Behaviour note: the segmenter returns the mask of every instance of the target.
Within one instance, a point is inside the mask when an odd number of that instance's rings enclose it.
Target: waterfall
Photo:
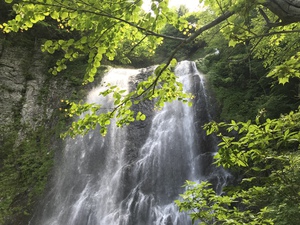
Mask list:
[[[224,173],[211,166],[212,156],[216,150],[216,140],[205,136],[201,126],[212,118],[212,112],[209,97],[206,91],[204,77],[197,70],[193,62],[185,61],[179,63],[175,70],[179,80],[183,83],[185,91],[193,93],[195,97],[193,108],[178,101],[166,104],[162,110],[158,111],[153,110],[153,104],[149,101],[139,106],[146,114],[148,119],[144,121],[138,121],[125,128],[117,128],[113,123],[109,128],[107,136],[101,137],[98,130],[92,131],[85,136],[66,140],[65,148],[61,156],[57,157],[56,168],[51,189],[31,221],[30,225],[151,225],[190,225],[191,222],[187,214],[178,212],[174,202],[184,190],[182,186],[186,180],[199,181],[205,179],[217,179],[217,183],[224,182]],[[129,90],[139,77],[144,76],[145,70],[119,69],[113,69],[103,78],[103,82],[114,84],[123,89]],[[96,102],[110,109],[111,105],[109,100],[98,95],[102,90],[101,86],[91,91],[87,98],[87,102]]]

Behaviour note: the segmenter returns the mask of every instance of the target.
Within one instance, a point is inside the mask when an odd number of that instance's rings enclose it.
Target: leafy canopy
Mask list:
[[[89,128],[94,128],[98,123],[101,127],[101,134],[105,134],[111,118],[117,116],[119,125],[127,124],[140,117],[141,113],[136,113],[130,110],[131,104],[135,104],[144,99],[157,99],[157,106],[162,107],[164,102],[179,99],[186,101],[189,95],[182,93],[182,87],[174,78],[172,70],[175,64],[173,57],[183,46],[202,36],[203,32],[216,28],[229,40],[229,45],[234,46],[239,43],[249,43],[253,46],[251,52],[255,57],[264,59],[265,66],[271,68],[268,76],[278,78],[279,82],[284,84],[292,77],[299,77],[298,48],[298,36],[289,34],[298,32],[299,23],[288,23],[283,27],[277,25],[278,18],[262,0],[253,0],[249,1],[241,0],[230,1],[226,0],[212,1],[199,1],[205,3],[209,17],[206,12],[204,17],[192,24],[188,22],[187,18],[169,9],[167,0],[151,0],[151,12],[146,12],[142,9],[143,1],[139,0],[131,1],[118,0],[114,1],[82,0],[24,0],[18,1],[6,0],[7,3],[13,3],[13,9],[15,13],[15,18],[4,23],[0,27],[5,33],[23,31],[29,29],[38,23],[48,23],[54,20],[57,24],[58,28],[70,34],[67,38],[56,40],[46,40],[41,49],[51,54],[58,52],[64,54],[49,71],[55,75],[61,71],[67,69],[67,63],[81,57],[87,57],[87,67],[83,83],[92,82],[103,59],[114,60],[117,55],[124,61],[129,61],[125,54],[141,46],[151,54],[164,39],[171,39],[179,42],[171,53],[165,64],[160,65],[148,79],[140,84],[136,90],[126,95],[119,93],[117,89],[108,87],[108,92],[114,92],[115,103],[114,110],[104,115],[97,115],[96,112],[99,106],[70,103],[70,116],[77,115],[92,109],[90,116],[86,115],[86,120],[80,122],[70,130],[69,135],[84,134]],[[164,35],[161,31],[167,23],[184,32],[182,37]],[[282,58],[279,54],[283,51],[289,53]],[[132,47],[128,49],[128,42]],[[193,28],[187,33],[187,29]]]
[[[24,0],[18,1],[12,6],[16,14],[15,18],[4,23],[0,27],[5,33],[22,31],[30,29],[37,23],[42,22],[56,21],[59,28],[71,34],[71,38],[55,40],[46,40],[42,47],[42,51],[52,54],[56,52],[61,52],[64,56],[57,61],[55,66],[50,69],[51,74],[56,75],[63,70],[67,69],[67,62],[75,60],[80,57],[87,57],[87,67],[83,83],[92,82],[104,57],[109,60],[114,60],[117,53],[120,55],[119,49],[126,49],[127,43],[132,43],[132,48],[143,45],[151,55],[164,36],[159,33],[166,23],[173,24],[178,27],[185,26],[185,21],[178,20],[175,12],[171,12],[167,7],[168,1],[152,0],[151,12],[146,12],[142,10],[143,1],[139,0],[133,1],[126,1],[120,0],[116,1],[80,0],[62,0],[58,1],[50,0]],[[73,125],[68,134],[72,136],[79,134],[84,134],[88,129],[95,128],[98,123],[101,127],[101,134],[105,135],[110,119],[116,116],[118,120],[117,124],[120,126],[127,124],[135,120],[144,119],[145,115],[140,112],[136,113],[130,109],[132,104],[136,104],[141,100],[146,98],[151,99],[157,98],[156,107],[162,107],[164,102],[173,100],[178,98],[187,101],[188,95],[182,92],[182,85],[176,80],[172,69],[177,62],[171,58],[168,62],[157,67],[153,75],[149,77],[146,81],[140,83],[136,90],[126,95],[120,90],[112,86],[108,87],[107,91],[102,93],[104,95],[114,92],[114,109],[110,112],[99,115],[95,112],[102,106],[90,104],[79,104],[66,102],[70,105],[69,116],[77,115],[90,110],[90,113]],[[12,1],[7,0],[6,3],[12,3]],[[125,53],[123,59],[126,60]]]

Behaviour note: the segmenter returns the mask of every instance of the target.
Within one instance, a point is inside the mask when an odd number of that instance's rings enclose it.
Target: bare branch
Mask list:
[[[268,17],[264,11],[260,8],[259,7],[259,11],[261,15],[262,15],[268,25],[270,22],[270,21]]]
[[[145,35],[142,39],[131,48],[126,54],[129,54],[139,45],[147,38],[147,35]]]

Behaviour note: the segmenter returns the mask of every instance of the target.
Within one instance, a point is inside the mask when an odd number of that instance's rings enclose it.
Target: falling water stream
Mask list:
[[[149,120],[140,121],[124,128],[117,128],[113,123],[109,128],[107,136],[101,137],[98,130],[92,131],[83,137],[79,136],[75,139],[68,139],[65,144],[65,149],[57,160],[53,182],[47,196],[31,221],[30,225],[190,225],[191,222],[187,214],[179,212],[174,202],[184,190],[182,186],[186,180],[200,181],[204,179],[217,180],[217,184],[224,182],[225,174],[211,166],[212,156],[216,150],[216,140],[205,136],[201,126],[212,118],[212,110],[206,90],[203,76],[197,71],[194,62],[184,61],[179,63],[175,70],[179,80],[184,84],[185,91],[193,93],[195,96],[193,108],[178,101],[167,103],[161,111],[153,111],[153,104],[147,104],[143,106]],[[123,89],[129,90],[143,70],[121,69],[112,69],[101,81],[117,85]],[[98,95],[102,90],[101,86],[92,90],[89,94],[86,101],[99,103],[105,108],[111,108],[110,100]]]

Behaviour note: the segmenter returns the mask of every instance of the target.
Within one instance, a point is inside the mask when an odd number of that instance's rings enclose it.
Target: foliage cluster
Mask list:
[[[263,61],[260,59],[254,59],[247,51],[250,46],[239,45],[232,47],[227,46],[219,36],[219,40],[225,44],[222,46],[215,46],[219,49],[219,54],[209,54],[205,59],[203,64],[205,69],[212,88],[218,101],[220,113],[220,120],[228,121],[232,119],[243,121],[250,119],[254,119],[257,114],[261,109],[265,110],[265,117],[270,118],[278,117],[281,113],[285,113],[297,109],[299,101],[298,94],[298,79],[293,78],[292,80],[284,85],[277,85],[272,78],[265,77],[269,70],[262,65]]]
[[[197,222],[199,225],[216,224],[232,225],[233,224],[249,224],[254,225],[269,224],[273,224],[272,220],[266,218],[266,214],[270,211],[266,208],[262,209],[256,213],[254,213],[250,210],[240,208],[235,206],[240,198],[246,199],[244,195],[236,194],[232,196],[224,195],[220,195],[216,193],[216,192],[210,183],[206,181],[199,183],[192,182],[187,180],[185,185],[186,189],[185,193],[181,195],[182,200],[175,200],[175,202],[179,207],[181,211],[186,211],[190,212],[190,216],[193,223]],[[258,190],[260,188],[254,188]]]
[[[32,207],[37,199],[37,197],[43,193],[48,177],[50,169],[52,165],[53,154],[50,150],[50,140],[47,138],[49,133],[41,126],[38,131],[31,131],[27,138],[16,145],[18,138],[18,132],[11,129],[12,131],[4,133],[4,143],[0,149],[1,155],[3,160],[1,165],[0,178],[1,183],[0,188],[0,224],[3,224],[8,218],[12,218],[13,215],[16,220],[20,215],[25,217],[32,213]]]
[[[127,90],[120,90],[118,87],[107,84],[107,89],[99,94],[105,96],[110,94],[113,95],[115,108],[105,113],[98,114],[98,112],[102,106],[94,103],[77,103],[66,101],[69,106],[68,113],[69,117],[84,115],[84,116],[73,122],[70,128],[62,137],[70,136],[73,137],[79,134],[85,135],[90,129],[95,129],[98,124],[101,127],[100,132],[102,135],[106,135],[108,126],[112,118],[117,118],[116,122],[117,126],[129,125],[133,121],[145,120],[146,116],[141,112],[136,112],[130,107],[134,104],[137,104],[146,99],[156,99],[155,106],[157,108],[162,108],[166,102],[170,102],[176,99],[182,100],[183,102],[187,102],[192,96],[189,94],[183,92],[183,85],[176,80],[176,76],[171,71],[176,64],[176,60],[173,60],[169,66],[163,64],[157,67],[154,72],[154,75],[149,76],[147,80],[141,82],[137,85],[136,90],[131,92],[128,94],[124,94]],[[155,75],[161,73],[158,77]]]
[[[220,109],[220,120],[227,120],[234,119],[244,121],[250,119],[254,119],[259,110],[264,108],[266,112],[265,116],[272,118],[278,117],[282,113],[286,113],[297,108],[299,103],[298,92],[298,87],[299,81],[297,73],[293,73],[285,74],[279,65],[294,61],[294,65],[289,67],[295,72],[298,64],[297,62],[292,60],[297,56],[299,48],[295,43],[300,41],[297,31],[300,23],[295,23],[282,27],[278,26],[262,29],[266,22],[260,16],[259,12],[260,6],[253,11],[247,11],[246,15],[239,13],[223,24],[214,27],[202,35],[202,39],[206,44],[204,51],[207,55],[198,61],[199,68],[206,73],[218,101]],[[197,16],[208,20],[215,16],[215,11],[209,13],[205,12],[198,14]],[[290,82],[284,82],[288,75]],[[250,33],[244,38],[245,32]],[[285,33],[286,29],[291,32]],[[279,84],[285,85],[277,85],[276,78]],[[270,11],[266,12],[270,15]],[[282,79],[278,79],[281,75]]]
[[[187,190],[182,196],[182,201],[176,201],[181,210],[191,211],[191,216],[193,220],[199,219],[206,225],[205,221],[209,220],[208,224],[298,224],[300,217],[300,185],[300,156],[299,151],[300,135],[299,131],[300,117],[300,113],[298,110],[282,116],[278,119],[267,119],[264,123],[259,122],[259,116],[254,124],[250,121],[244,122],[237,122],[233,120],[229,123],[220,123],[212,122],[204,126],[208,134],[216,133],[222,140],[219,145],[219,150],[215,158],[216,164],[230,170],[234,174],[238,175],[242,178],[235,183],[227,186],[222,195],[217,195],[208,182],[204,182],[197,184],[190,182],[186,182]]]

